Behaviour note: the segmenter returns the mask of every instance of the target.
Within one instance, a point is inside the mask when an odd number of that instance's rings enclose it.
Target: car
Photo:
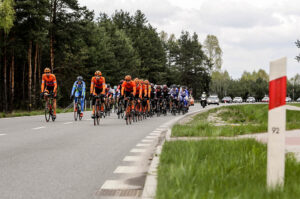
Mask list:
[[[292,99],[290,97],[286,97],[285,101],[288,102],[292,102]]]
[[[248,103],[255,103],[255,98],[253,97],[248,97],[246,101]]]
[[[300,102],[300,98],[299,98],[295,101]]]
[[[232,103],[232,98],[229,96],[225,96],[227,97],[222,98],[222,102],[225,103]]]
[[[219,96],[213,95],[212,95],[208,97],[207,100],[207,105],[214,104],[215,104],[219,105],[219,101],[220,101],[218,97]]]
[[[269,101],[269,97],[265,96],[261,101],[262,102],[268,103]]]
[[[244,100],[240,97],[236,97],[233,99],[233,103],[242,103],[243,101]]]

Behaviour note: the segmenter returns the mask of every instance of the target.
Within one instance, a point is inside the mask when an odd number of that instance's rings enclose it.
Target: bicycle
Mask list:
[[[124,105],[124,100],[119,98],[118,103],[118,114],[117,112],[118,116],[118,119],[122,118],[123,120],[124,116],[124,108],[125,110]]]
[[[101,111],[102,101],[101,98],[103,97],[98,95],[93,97],[96,99],[95,105],[95,109],[94,122],[94,126],[99,125],[100,123],[100,118],[102,118],[103,113]]]
[[[132,104],[132,97],[130,96],[131,97],[127,97],[126,96],[125,101],[127,101],[125,109],[126,110],[125,117],[126,123],[127,125],[132,123],[133,119]]]
[[[167,114],[167,100],[168,99],[164,98],[162,100],[162,107],[161,105],[162,115],[163,113],[165,117]]]
[[[82,100],[83,98],[82,97],[78,97],[78,99],[77,103],[75,103],[74,118],[75,121],[77,121],[79,117],[79,120],[82,120],[82,117],[80,113],[81,113],[81,104],[79,103],[79,99]]]
[[[52,120],[54,123],[55,119],[53,112],[53,104],[54,94],[52,91],[50,94],[46,92],[44,92],[44,96],[46,97],[45,110],[45,118],[46,122],[49,122],[50,120],[50,116]]]

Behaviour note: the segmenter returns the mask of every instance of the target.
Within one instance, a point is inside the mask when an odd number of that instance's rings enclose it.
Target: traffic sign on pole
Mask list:
[[[285,58],[270,62],[269,87],[269,102],[268,125],[268,140],[267,163],[267,186],[270,188],[274,188],[277,186],[284,186],[285,154],[285,142],[286,120],[286,104],[285,100],[286,96],[286,87],[287,83],[286,70],[287,60],[285,56]]]

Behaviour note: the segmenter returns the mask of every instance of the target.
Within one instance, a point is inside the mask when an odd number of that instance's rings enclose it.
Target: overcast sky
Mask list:
[[[227,70],[233,78],[238,78],[244,70],[251,71],[262,68],[269,72],[269,62],[273,60],[284,56],[288,56],[288,76],[291,77],[296,73],[300,73],[300,63],[296,62],[295,57],[300,51],[295,45],[296,39],[300,39],[300,0],[207,0],[79,0],[81,5],[85,5],[90,9],[95,11],[96,17],[100,12],[104,12],[110,15],[116,10],[122,9],[134,13],[138,8],[145,14],[148,20],[159,32],[163,30],[169,34],[173,33],[178,37],[183,29],[192,32],[196,32],[199,36],[202,44],[207,34],[212,34],[218,37],[223,53],[223,64],[222,68]]]

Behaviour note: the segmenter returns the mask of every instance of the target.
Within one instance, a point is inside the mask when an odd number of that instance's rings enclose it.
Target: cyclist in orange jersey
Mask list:
[[[126,75],[128,76],[125,76],[125,80],[122,85],[121,96],[127,98],[125,97],[129,97],[133,100],[131,102],[132,108],[133,109],[134,109],[133,98],[136,94],[136,85],[134,81],[133,82],[130,75]],[[125,101],[125,107],[127,107],[127,101]]]
[[[105,83],[105,79],[100,71],[96,71],[94,77],[92,77],[91,82],[90,90],[90,94],[93,98],[92,101],[93,109],[92,118],[96,117],[95,116],[95,104],[96,100],[95,96],[100,95],[101,95],[101,111],[104,111],[104,105],[103,107],[105,92],[105,87],[106,89]]]
[[[42,95],[43,97],[45,92],[49,94],[53,93],[54,94],[53,103],[53,110],[54,108],[53,114],[54,120],[56,117],[56,104],[57,88],[57,84],[56,77],[53,73],[52,75],[51,72],[50,68],[45,68],[44,70],[44,74],[42,76],[41,93],[41,97]],[[48,101],[48,98],[45,96],[45,100]]]
[[[144,93],[147,98],[148,113],[149,111],[150,113],[150,104],[151,90],[150,82],[147,80],[144,81],[145,85],[145,93]]]

